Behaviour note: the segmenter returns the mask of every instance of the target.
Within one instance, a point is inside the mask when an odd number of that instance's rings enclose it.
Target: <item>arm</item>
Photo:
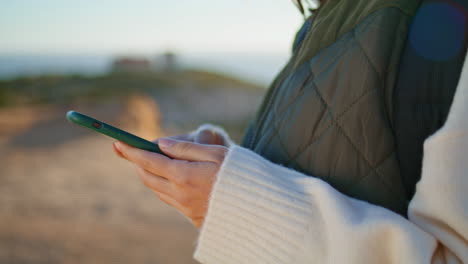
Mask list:
[[[408,220],[388,210],[343,195],[321,180],[310,177],[272,163],[250,151],[237,146],[231,146],[217,175],[217,180],[211,193],[209,208],[199,239],[195,256],[201,263],[459,263],[468,262],[468,160],[468,77],[468,70],[466,66],[449,117],[443,128],[425,142],[422,180],[418,184],[416,193],[409,207]]]
[[[245,149],[234,146],[229,151],[218,175],[218,179],[213,190],[207,216],[199,238],[199,242],[195,255],[196,259],[203,263],[430,263],[438,244],[435,238],[400,216],[388,210],[344,196],[322,181],[276,165]]]

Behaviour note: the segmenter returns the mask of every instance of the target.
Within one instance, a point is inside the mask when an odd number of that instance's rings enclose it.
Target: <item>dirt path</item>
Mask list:
[[[182,215],[164,204],[139,182],[132,166],[114,155],[111,146],[111,140],[103,136],[69,124],[64,117],[66,110],[73,108],[142,136],[150,139],[163,134],[159,126],[154,126],[153,120],[160,120],[166,132],[170,134],[190,131],[204,121],[226,126],[232,138],[239,140],[245,128],[246,121],[253,116],[265,91],[260,90],[226,89],[198,89],[188,86],[180,89],[154,94],[159,106],[147,101],[149,96],[127,98],[127,102],[110,102],[76,107],[31,107],[0,110],[0,263],[114,263],[172,263],[196,263],[192,257],[197,232]]]
[[[178,213],[161,202],[139,182],[130,164],[117,158],[112,152],[110,140],[102,136],[75,129],[65,122],[61,111],[45,111],[36,110],[35,114],[41,114],[41,120],[35,124],[22,120],[21,114],[8,113],[9,118],[23,123],[21,129],[4,131],[0,135],[0,263],[196,263],[192,258],[193,249],[197,231]],[[111,107],[100,111],[102,116],[115,115],[116,110]],[[16,124],[10,120],[10,124]]]

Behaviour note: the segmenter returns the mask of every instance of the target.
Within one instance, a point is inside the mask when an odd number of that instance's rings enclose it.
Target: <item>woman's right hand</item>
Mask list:
[[[201,227],[208,209],[208,201],[218,172],[229,149],[230,140],[228,135],[220,128],[209,125],[203,125],[194,132],[155,140],[159,145],[163,152],[169,155],[171,159],[159,154],[149,152],[129,146],[120,142],[114,143],[114,150],[117,155],[135,164],[137,168],[137,172],[144,184],[155,192],[162,201],[176,208],[189,218],[196,227]]]

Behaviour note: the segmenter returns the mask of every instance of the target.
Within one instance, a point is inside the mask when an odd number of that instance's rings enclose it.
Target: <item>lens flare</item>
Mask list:
[[[416,15],[410,32],[409,39],[412,46],[417,52],[421,56],[427,59],[438,61],[446,61],[451,59],[463,50],[464,34],[466,27],[467,17],[463,7],[447,3],[432,3],[421,7]]]

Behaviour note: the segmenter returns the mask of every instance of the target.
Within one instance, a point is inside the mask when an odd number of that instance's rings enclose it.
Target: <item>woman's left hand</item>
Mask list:
[[[136,165],[137,173],[143,182],[148,188],[152,189],[161,200],[174,207],[191,219],[193,224],[197,227],[201,227],[208,209],[208,204],[211,191],[217,174],[228,150],[226,147],[218,145],[205,145],[184,141],[180,141],[168,138],[163,138],[158,140],[158,144],[164,153],[173,158],[171,159],[162,155],[135,148],[121,142],[114,142],[114,151],[121,157],[126,159]]]

